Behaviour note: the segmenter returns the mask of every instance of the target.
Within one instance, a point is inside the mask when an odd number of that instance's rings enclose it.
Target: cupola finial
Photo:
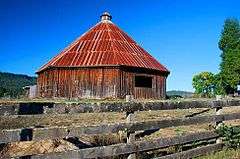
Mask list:
[[[105,20],[111,21],[112,17],[108,12],[104,12],[100,17],[102,22],[103,21],[107,21]]]

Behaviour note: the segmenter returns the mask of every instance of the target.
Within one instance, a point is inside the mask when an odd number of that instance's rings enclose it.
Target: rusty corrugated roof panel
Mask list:
[[[114,65],[118,66],[121,65],[126,66],[139,67],[167,72],[169,71],[140,46],[130,37],[108,19],[105,16],[105,18],[84,34],[76,40],[59,54],[38,70],[37,72],[43,71],[45,69],[49,67],[76,67],[99,66],[105,66],[109,65],[114,66]]]

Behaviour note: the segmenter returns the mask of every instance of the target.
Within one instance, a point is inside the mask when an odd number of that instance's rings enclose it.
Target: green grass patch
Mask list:
[[[239,159],[240,157],[240,149],[235,149],[237,150],[231,149],[224,149],[224,150],[214,153],[210,154],[206,156],[199,157],[196,159]]]

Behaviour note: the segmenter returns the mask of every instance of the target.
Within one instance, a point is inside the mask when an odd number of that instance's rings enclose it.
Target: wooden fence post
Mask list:
[[[221,115],[222,113],[222,107],[217,107],[216,109],[215,107],[216,115]],[[216,127],[214,128],[218,129],[223,123],[223,121],[217,121],[215,124]],[[222,139],[223,138],[219,137],[216,139],[216,143],[222,143]]]
[[[127,134],[127,143],[134,143],[135,141],[135,132],[133,131],[129,131],[128,129]],[[130,123],[134,122],[134,112],[126,112],[127,122],[128,123]],[[128,159],[136,159],[136,155],[134,152],[132,155],[131,153],[128,157]]]

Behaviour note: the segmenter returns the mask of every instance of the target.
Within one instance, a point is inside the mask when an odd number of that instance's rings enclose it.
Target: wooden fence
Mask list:
[[[228,107],[240,105],[240,99],[232,99],[230,100],[206,100],[172,101],[168,101],[146,102],[111,102],[97,102],[75,103],[64,103],[42,102],[31,102],[25,103],[27,102],[13,103],[0,103],[0,116],[7,115],[22,115],[41,114],[45,113],[47,114],[56,113],[60,114],[67,113],[90,113],[113,112],[133,112],[138,111],[161,110],[183,109],[200,108],[209,108]]]
[[[103,124],[92,126],[68,126],[58,127],[36,128],[29,128],[5,130],[1,130],[0,135],[0,143],[7,143],[21,141],[37,141],[49,139],[62,139],[70,136],[75,137],[83,135],[90,135],[110,133],[116,133],[120,131],[127,131],[127,143],[121,143],[112,145],[95,147],[61,152],[42,154],[32,154],[30,158],[49,158],[53,159],[58,158],[99,158],[123,155],[129,155],[129,158],[136,158],[138,153],[143,152],[150,151],[177,145],[181,145],[199,141],[215,139],[217,142],[204,146],[195,148],[177,153],[159,157],[159,159],[180,158],[190,158],[194,157],[222,149],[223,144],[219,138],[218,134],[213,131],[195,133],[168,138],[159,138],[148,141],[139,141],[135,140],[135,131],[141,131],[159,129],[170,127],[188,125],[208,123],[216,123],[216,128],[224,121],[240,119],[240,113],[221,114],[222,107],[240,106],[240,100],[224,100],[220,101],[204,101],[201,106],[199,101],[194,101],[196,108],[208,108],[215,109],[215,115],[197,116],[165,120],[159,120],[139,122],[134,122],[134,111],[159,110],[164,108],[169,109],[173,109],[180,105],[178,102],[172,103],[167,108],[164,104],[159,107],[153,107],[148,109],[144,108],[131,108],[132,103],[128,103],[126,115],[126,122],[113,124]],[[187,105],[182,105],[178,108],[188,109]],[[190,102],[188,100],[189,108],[194,108]]]

